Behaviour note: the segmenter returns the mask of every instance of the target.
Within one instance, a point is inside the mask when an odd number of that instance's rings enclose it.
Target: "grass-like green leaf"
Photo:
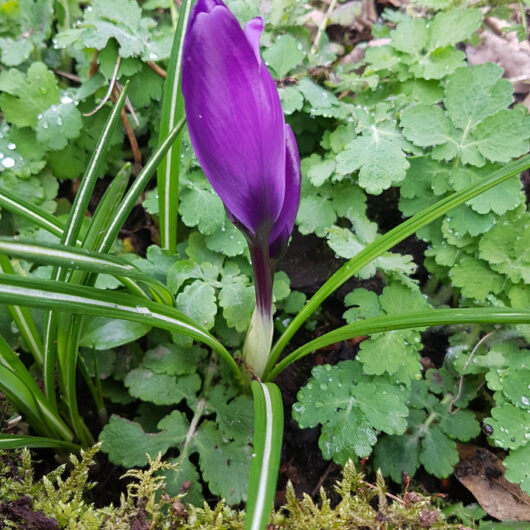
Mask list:
[[[25,448],[42,448],[65,449],[69,451],[79,452],[80,448],[77,444],[45,437],[29,436],[5,434],[0,434],[0,448],[1,450]]]
[[[47,435],[53,435],[66,440],[72,440],[73,436],[70,430],[51,406],[34,379],[20,359],[11,349],[4,339],[0,336],[0,388],[12,401],[20,412],[26,415],[26,420],[38,431]]]
[[[167,77],[164,84],[160,124],[159,143],[163,142],[177,123],[184,117],[184,103],[181,91],[181,72],[183,53],[183,45],[193,0],[183,0],[179,12],[178,23],[174,37],[167,73]],[[174,145],[170,145],[166,155],[160,163],[157,174],[159,198],[160,226],[160,231],[162,247],[172,253],[176,252],[179,184],[180,158],[180,134],[176,137]]]
[[[76,381],[77,349],[67,350],[55,348],[58,344],[66,345],[70,343],[68,337],[58,337],[58,316],[53,310],[47,312],[45,320],[45,339],[44,376],[46,392],[53,404],[55,399],[55,365],[56,353],[59,363],[60,384],[72,424],[77,435],[82,440],[87,441],[85,429],[77,408]],[[127,88],[127,84],[122,91],[103,128],[82,179],[71,209],[61,237],[61,245],[75,245],[81,228],[95,184],[109,147],[111,138],[119,121],[121,111],[125,103]],[[52,279],[57,280],[65,280],[67,270],[59,266],[52,271]]]
[[[283,432],[283,405],[280,390],[275,384],[252,381],[251,388],[253,393],[255,417],[253,446],[254,444],[254,455],[251,467],[246,508],[246,515],[245,530],[261,530],[266,529],[273,505],[276,488],[281,452]]]
[[[157,327],[186,335],[209,346],[224,359],[238,381],[242,381],[239,369],[235,361],[223,345],[184,314],[173,308],[135,296],[123,293],[109,292],[90,287],[78,286],[50,280],[14,277],[7,275],[0,275],[0,302],[9,303],[75,313],[137,321]]]
[[[321,304],[326,298],[350,278],[375,259],[409,236],[413,234],[420,228],[429,224],[457,206],[465,203],[471,199],[507,180],[514,177],[530,167],[530,155],[526,155],[519,160],[511,162],[481,181],[451,195],[426,208],[377,239],[371,244],[367,246],[353,258],[348,261],[327,280],[289,324],[275,344],[272,350],[267,370],[271,370],[286,345],[294,334],[306,320]]]
[[[115,276],[122,280],[128,278],[146,284],[159,292],[164,292],[164,298],[172,303],[172,296],[162,283],[139,271],[136,267],[117,257],[107,255],[103,255],[80,248],[50,243],[43,243],[37,244],[31,241],[27,242],[0,237],[0,252],[12,256],[33,262],[58,266],[68,269],[82,270],[100,274],[107,274]],[[136,285],[126,282],[140,296],[142,291],[138,292]]]
[[[37,226],[60,238],[62,237],[64,230],[64,223],[46,211],[21,197],[12,193],[0,187],[0,207],[8,211],[26,219]],[[77,244],[82,244],[78,240]]]
[[[44,346],[36,326],[30,313],[27,308],[9,305],[7,307],[10,314],[26,344],[38,365],[42,367],[44,355],[43,352]],[[16,274],[9,259],[6,255],[0,254],[0,272],[7,274]]]
[[[505,308],[465,308],[463,309],[443,309],[369,318],[339,328],[305,344],[291,353],[275,366],[266,376],[266,380],[272,380],[288,366],[297,360],[314,351],[334,343],[360,336],[401,329],[417,328],[453,324],[467,324],[471,323],[484,324],[530,324],[530,310]]]
[[[118,235],[121,228],[159,165],[162,159],[166,154],[168,150],[180,133],[185,123],[185,119],[183,117],[170,132],[163,142],[159,145],[132,184],[116,212],[114,217],[105,234],[98,248],[98,252],[107,252]]]

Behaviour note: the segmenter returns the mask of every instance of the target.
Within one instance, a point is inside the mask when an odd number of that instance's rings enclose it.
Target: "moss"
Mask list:
[[[93,486],[88,480],[89,468],[99,448],[95,447],[81,453],[80,457],[70,456],[69,472],[65,464],[35,482],[29,451],[0,451],[0,527],[13,528],[54,528],[84,530],[175,529],[242,530],[244,526],[244,511],[231,508],[221,501],[213,508],[206,504],[202,507],[184,506],[181,496],[171,497],[165,493],[163,471],[172,468],[171,464],[162,462],[160,456],[150,462],[145,470],[130,470],[123,477],[131,480],[118,507],[97,508],[84,500],[86,492]],[[402,498],[387,494],[385,482],[379,473],[375,485],[368,484],[350,461],[343,470],[343,479],[334,487],[341,500],[334,506],[325,491],[321,488],[319,501],[315,502],[307,495],[298,500],[290,483],[287,488],[287,504],[271,515],[269,530],[354,529],[384,529],[459,528],[449,524],[429,498],[416,493],[408,493]]]

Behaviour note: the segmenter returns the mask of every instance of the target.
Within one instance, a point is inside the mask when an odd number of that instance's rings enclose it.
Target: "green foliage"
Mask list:
[[[200,506],[203,501],[197,468],[188,458],[198,452],[202,478],[208,483],[211,492],[222,497],[232,504],[238,503],[245,499],[252,450],[250,443],[253,418],[252,403],[248,396],[237,395],[237,387],[229,384],[229,378],[224,378],[223,383],[211,384],[213,371],[220,368],[213,365],[206,359],[205,350],[196,346],[186,348],[170,343],[161,343],[144,354],[142,363],[136,367],[129,366],[123,382],[131,396],[142,400],[148,414],[138,416],[134,422],[114,415],[103,429],[100,437],[102,448],[113,462],[128,468],[146,465],[148,457],[154,458],[158,453],[163,455],[170,450],[180,452],[176,461],[180,467],[178,473],[172,472],[170,476],[170,488],[176,495],[184,482],[189,481],[188,500]],[[193,420],[189,421],[183,412],[174,410],[168,414],[166,406],[179,404],[183,399],[194,413]],[[215,423],[206,417],[215,415]],[[229,472],[231,479],[228,483],[225,478]],[[120,376],[116,366],[114,377]]]
[[[67,30],[57,35],[56,40],[58,46],[67,46],[75,42],[81,42],[88,48],[104,49],[110,39],[115,39],[119,46],[119,53],[121,57],[126,58],[141,56],[144,60],[155,60],[164,57],[157,54],[160,48],[160,42],[152,38],[150,31],[155,25],[154,21],[147,17],[142,17],[141,7],[132,0],[128,0],[124,3],[116,0],[111,1],[95,0],[92,10],[85,10],[83,23],[81,27]]]
[[[380,375],[386,373],[391,376],[390,381],[405,383],[408,387],[413,379],[421,378],[421,366],[419,362],[419,352],[422,347],[420,333],[416,330],[402,330],[373,335],[368,339],[361,342],[358,360],[362,363],[364,372],[371,375]],[[418,289],[397,284],[393,284],[384,288],[382,294],[378,298],[375,293],[362,289],[357,289],[345,297],[345,305],[354,307],[346,311],[344,318],[349,323],[365,318],[386,315],[397,315],[406,311],[423,310],[428,309],[428,304]]]
[[[530,119],[525,112],[519,109],[505,110],[512,101],[512,87],[508,80],[501,79],[503,70],[492,63],[457,69],[448,79],[444,101],[446,113],[438,106],[422,105],[407,108],[402,112],[401,121],[404,136],[419,147],[432,147],[431,157],[435,160],[449,161],[457,157],[464,164],[482,167],[487,162],[505,162],[528,151],[530,133],[528,133]]]
[[[293,405],[293,415],[301,427],[312,427],[318,424],[323,424],[319,444],[325,459],[333,458],[337,462],[343,464],[353,455],[363,457],[368,456],[377,440],[376,431],[382,431],[391,434],[402,434],[406,428],[405,416],[409,413],[405,403],[406,397],[405,392],[387,382],[371,377],[362,376],[362,365],[357,361],[345,361],[335,366],[326,365],[315,367],[308,382],[297,394],[298,401]]]
[[[300,234],[322,237],[339,260],[353,258],[388,228],[388,220],[374,217],[373,205],[385,200],[407,217],[482,179],[529,149],[530,119],[525,108],[513,104],[513,89],[497,65],[468,66],[461,43],[472,42],[484,16],[499,14],[489,6],[466,7],[458,1],[418,0],[406,12],[385,10],[387,25],[374,24],[372,36],[389,39],[381,46],[366,46],[364,57],[353,64],[343,60],[352,47],[347,33],[342,42],[331,42],[325,31],[316,43],[306,24],[309,5],[293,0],[273,0],[264,7],[255,0],[234,0],[228,2],[242,23],[262,12],[266,23],[261,52],[277,81],[286,119],[296,133],[302,161],[302,200],[296,224]],[[61,181],[82,176],[109,112],[108,104],[89,115],[102,102],[116,70],[117,88],[129,82],[128,96],[139,125],[128,113],[144,159],[158,140],[163,79],[149,64],[153,60],[165,69],[178,13],[172,1],[98,0],[86,5],[75,1],[13,0],[0,2],[0,108],[5,122],[0,126],[0,188],[28,201],[62,225],[71,207],[65,195],[56,200]],[[105,417],[104,397],[110,404],[128,404],[129,417],[112,415],[99,437],[110,460],[125,467],[150,465],[149,470],[130,474],[144,485],[133,488],[112,517],[83,504],[79,496],[67,509],[69,484],[56,476],[41,483],[47,495],[43,510],[77,528],[95,528],[103,519],[109,528],[129,528],[144,516],[153,526],[168,527],[179,518],[170,504],[153,493],[163,485],[155,470],[166,473],[168,494],[177,495],[189,480],[185,501],[198,506],[212,493],[233,504],[244,500],[251,455],[252,406],[221,365],[209,364],[210,352],[185,337],[156,330],[143,323],[92,317],[79,321],[79,341],[63,336],[79,345],[85,379],[101,418]],[[422,330],[390,331],[361,340],[355,361],[317,367],[299,394],[292,413],[301,426],[321,425],[320,446],[325,457],[340,463],[374,453],[374,465],[398,483],[404,470],[410,477],[422,466],[437,477],[448,476],[457,460],[456,441],[469,442],[479,434],[478,415],[493,429],[489,443],[510,452],[504,461],[508,478],[530,491],[527,367],[523,358],[530,327],[518,326],[506,333],[506,345],[480,349],[465,366],[483,328],[475,327],[466,334],[453,334],[446,359],[438,369],[422,369]],[[514,178],[461,206],[417,234],[428,244],[424,265],[431,276],[421,293],[414,276],[417,266],[411,255],[385,252],[358,273],[360,280],[376,279],[379,294],[359,287],[345,297],[347,323],[441,305],[520,307],[530,306],[529,217],[519,179]],[[133,248],[134,238],[118,242],[110,252],[123,253],[136,268],[166,285],[180,310],[209,330],[237,355],[255,304],[245,239],[227,219],[222,204],[201,171],[185,131],[180,155],[179,248],[173,256],[153,244],[144,252]],[[272,519],[281,528],[341,527],[352,522],[372,528],[377,513],[382,513],[389,528],[420,527],[426,502],[385,505],[382,481],[378,481],[379,512],[374,512],[372,496],[349,465],[339,492],[344,497],[334,511],[324,495],[319,506],[307,498],[299,503],[288,489],[288,506]],[[181,527],[242,528],[244,515],[220,503],[216,508],[191,509]],[[292,290],[286,273],[275,275],[276,328],[280,329],[305,305],[306,294]],[[40,240],[56,240],[30,221],[1,210],[0,233]],[[112,177],[131,157],[131,148],[119,130],[109,138],[110,151],[97,176]],[[4,308],[0,308],[0,331],[13,348],[28,349]],[[329,23],[349,29],[355,21],[355,5],[342,4],[329,15]],[[158,190],[148,190],[143,205],[151,217],[146,224],[156,242]],[[13,260],[18,274],[48,279],[52,269]],[[83,281],[109,291],[121,292],[125,288],[112,276],[83,277]],[[477,395],[493,405],[474,411],[468,404]],[[34,497],[39,487],[28,478],[23,487]],[[159,452],[175,465],[170,468],[156,459]],[[76,486],[82,491],[86,477],[79,471]],[[41,313],[35,312],[36,327],[42,337]],[[454,404],[461,376],[463,391]],[[92,224],[86,218],[80,238]],[[86,466],[90,455],[73,468]],[[124,234],[137,233],[129,225]]]
[[[530,366],[527,349],[521,349],[512,343],[494,342],[488,348],[482,347],[477,350],[464,372],[465,361],[470,354],[466,335],[452,337],[452,342],[461,351],[453,360],[454,367],[461,373],[470,373],[482,378],[485,384],[493,394],[494,403],[489,416],[482,421],[492,430],[488,440],[495,447],[500,447],[510,451],[504,462],[507,470],[506,475],[509,480],[520,484],[525,491],[529,491],[529,468],[524,464],[528,451],[528,441],[530,437],[530,404],[528,388],[528,382],[530,375]]]

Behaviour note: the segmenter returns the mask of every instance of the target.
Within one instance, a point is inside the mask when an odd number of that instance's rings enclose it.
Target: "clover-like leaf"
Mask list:
[[[312,427],[320,423],[322,427],[319,445],[326,459],[332,458],[339,463],[344,463],[352,453],[362,457],[369,455],[372,447],[377,440],[376,431],[380,430],[392,434],[401,434],[406,428],[405,418],[408,413],[403,392],[384,381],[363,381],[361,364],[357,361],[344,361],[335,366],[326,365],[315,367],[308,382],[297,394],[298,401],[293,406],[293,416],[301,427]]]
[[[504,395],[515,405],[523,409],[530,409],[530,369],[518,368],[508,370],[508,371],[502,375],[503,390]]]
[[[198,364],[206,357],[207,353],[205,349],[199,346],[195,345],[189,348],[185,348],[172,343],[160,343],[154,348],[147,351],[146,352],[142,362],[143,366],[148,369],[157,374],[178,375],[192,374],[196,372]]]
[[[445,104],[448,114],[455,126],[463,129],[467,127],[472,129],[485,118],[494,114],[498,111],[506,108],[513,102],[513,88],[508,79],[502,79],[503,69],[492,63],[487,63],[482,65],[460,68],[453,73],[449,78],[445,92]]]
[[[523,490],[530,494],[530,443],[527,443],[526,445],[515,450],[510,451],[510,454],[504,459],[503,463],[506,469],[505,476],[509,481],[520,485]]]
[[[214,324],[214,319],[217,312],[216,300],[214,287],[203,281],[196,279],[193,283],[185,287],[183,291],[177,296],[176,303],[177,308],[197,322],[208,329],[212,328]]]
[[[184,495],[181,497],[186,504],[191,504],[195,506],[203,506],[204,500],[202,486],[199,473],[195,465],[187,458],[183,460],[179,458],[167,459],[168,463],[175,465],[175,469],[170,469],[164,470],[164,473],[167,493],[171,496]]]
[[[451,124],[444,112],[438,105],[418,105],[417,106],[404,110],[401,115],[401,124],[403,128],[403,133],[405,137],[416,145],[423,147],[427,147],[444,144],[450,139]]]
[[[236,504],[246,500],[248,480],[252,455],[252,449],[250,445],[237,442],[228,442],[216,428],[214,423],[210,421],[204,421],[195,436],[195,446],[199,453],[199,463],[202,474],[208,483],[210,489],[213,493],[222,497],[230,504]]]
[[[242,332],[248,328],[254,307],[255,303],[255,295],[253,286],[247,285],[240,276],[238,281],[233,281],[228,283],[224,283],[219,293],[219,304],[223,309],[223,315],[228,325],[235,328],[237,331]]]
[[[509,403],[502,404],[504,405],[494,407],[491,411],[491,417],[483,420],[494,429],[489,438],[498,446],[511,449],[516,449],[526,444],[530,435],[530,410],[524,410]]]
[[[287,116],[293,113],[302,109],[304,102],[304,98],[302,94],[296,86],[288,86],[286,87],[279,87],[278,91],[282,105],[282,109]]]
[[[429,25],[429,29],[430,37],[428,47],[434,49],[451,45],[455,45],[467,39],[480,27],[482,20],[482,12],[478,9],[455,8],[447,11],[438,13]]]
[[[380,375],[386,372],[407,384],[420,373],[421,368],[418,353],[421,343],[419,332],[415,330],[396,330],[372,335],[369,339],[361,342],[358,358],[367,374]],[[347,305],[358,306],[348,310],[343,316],[349,323],[358,319],[387,314],[399,314],[416,310],[423,310],[429,307],[425,299],[418,289],[412,290],[404,285],[394,284],[385,288],[379,297],[373,293],[360,289],[355,290],[346,297],[345,301]]]
[[[225,219],[225,211],[221,200],[217,194],[208,186],[200,187],[196,185],[189,189],[187,189],[182,192],[180,199],[180,213],[183,221],[187,226],[192,227],[197,226],[200,232],[206,235],[212,234],[223,226]]]
[[[463,295],[470,298],[474,298],[477,300],[485,300],[489,293],[497,294],[503,290],[505,283],[505,278],[490,269],[484,261],[471,257],[465,257],[456,265],[451,269],[450,274],[451,279],[456,286],[460,288]]]
[[[345,149],[337,157],[337,172],[344,175],[359,170],[359,185],[369,193],[377,195],[391,186],[399,183],[404,180],[409,165],[403,147],[403,140],[401,136],[395,129],[391,122],[375,125],[366,130],[362,135],[356,138],[346,145]]]
[[[201,380],[198,374],[194,374],[180,377],[179,378],[165,374],[158,374],[145,368],[137,368],[130,371],[125,378],[124,382],[132,396],[160,405],[170,405],[177,404],[184,399],[193,400],[201,385]]]
[[[402,483],[403,472],[413,477],[420,465],[419,458],[420,447],[416,438],[405,434],[406,435],[383,436],[376,445],[374,453],[374,466],[381,469],[382,473],[386,476],[390,476],[393,481],[397,483]]]
[[[526,214],[519,218],[506,219],[498,223],[481,238],[479,245],[479,256],[489,262],[492,269],[508,276],[512,282],[517,283],[521,280],[530,285],[530,215]]]
[[[303,159],[301,163],[302,169],[302,174],[308,178],[312,184],[316,187],[320,186],[332,175],[335,168],[335,160],[324,159],[314,152],[310,157]]]
[[[458,410],[455,414],[449,413],[447,406],[444,404],[440,404],[437,408],[437,410],[440,415],[439,426],[442,431],[451,438],[463,441],[468,441],[477,436],[480,432],[480,425],[472,411],[465,409]]]
[[[474,141],[481,154],[490,161],[506,163],[513,158],[521,155],[528,151],[530,143],[530,118],[526,110],[517,108],[512,110],[502,110],[491,116],[483,120],[476,128],[473,134]]]
[[[298,214],[297,219],[298,228],[301,234],[308,234],[313,232],[318,236],[323,237],[327,229],[334,225],[337,218],[335,211],[330,200],[317,194],[302,197]]]
[[[420,461],[427,471],[440,478],[449,476],[459,459],[456,443],[445,435],[438,426],[433,425],[426,432],[422,442],[422,448],[420,452]]]
[[[277,74],[277,78],[282,78],[286,76],[289,71],[298,65],[303,59],[305,55],[301,44],[299,40],[288,34],[284,34],[277,37],[273,45],[263,52],[263,58],[266,64]]]
[[[26,75],[15,69],[5,71],[0,74],[0,96],[0,105],[6,121],[20,127],[34,127],[37,123],[37,116],[54,104],[59,103],[59,89],[53,72],[49,70],[45,64],[36,61],[29,68]]]
[[[159,424],[160,432],[152,434],[146,433],[139,424],[113,414],[108,423],[103,429],[99,438],[102,443],[102,450],[109,455],[109,460],[115,464],[128,468],[136,466],[145,466],[148,462],[147,454],[154,459],[159,452],[163,454],[171,447],[175,446],[185,439],[189,424],[183,413],[175,410]]]
[[[65,148],[70,140],[77,138],[79,136],[82,126],[81,114],[73,102],[61,103],[53,105],[37,116],[38,120],[36,127],[37,137],[38,141],[46,145],[52,150],[59,150]]]

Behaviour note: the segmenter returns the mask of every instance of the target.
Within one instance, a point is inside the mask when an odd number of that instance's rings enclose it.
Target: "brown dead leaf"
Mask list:
[[[517,521],[530,521],[530,497],[518,486],[508,481],[504,476],[505,470],[502,460],[488,450],[477,446],[459,444],[458,449],[460,456],[460,461],[455,471],[455,476],[474,496],[483,509],[491,516],[502,521],[509,519]]]
[[[489,25],[493,31],[485,30],[479,36],[481,41],[476,47],[470,46],[465,47],[468,60],[471,64],[482,64],[488,62],[494,62],[498,64],[503,68],[505,72],[504,76],[512,82],[515,92],[523,94],[530,92],[530,43],[526,41],[519,42],[514,32],[508,33],[502,33],[502,24],[498,23],[496,19],[488,19],[490,23]]]

